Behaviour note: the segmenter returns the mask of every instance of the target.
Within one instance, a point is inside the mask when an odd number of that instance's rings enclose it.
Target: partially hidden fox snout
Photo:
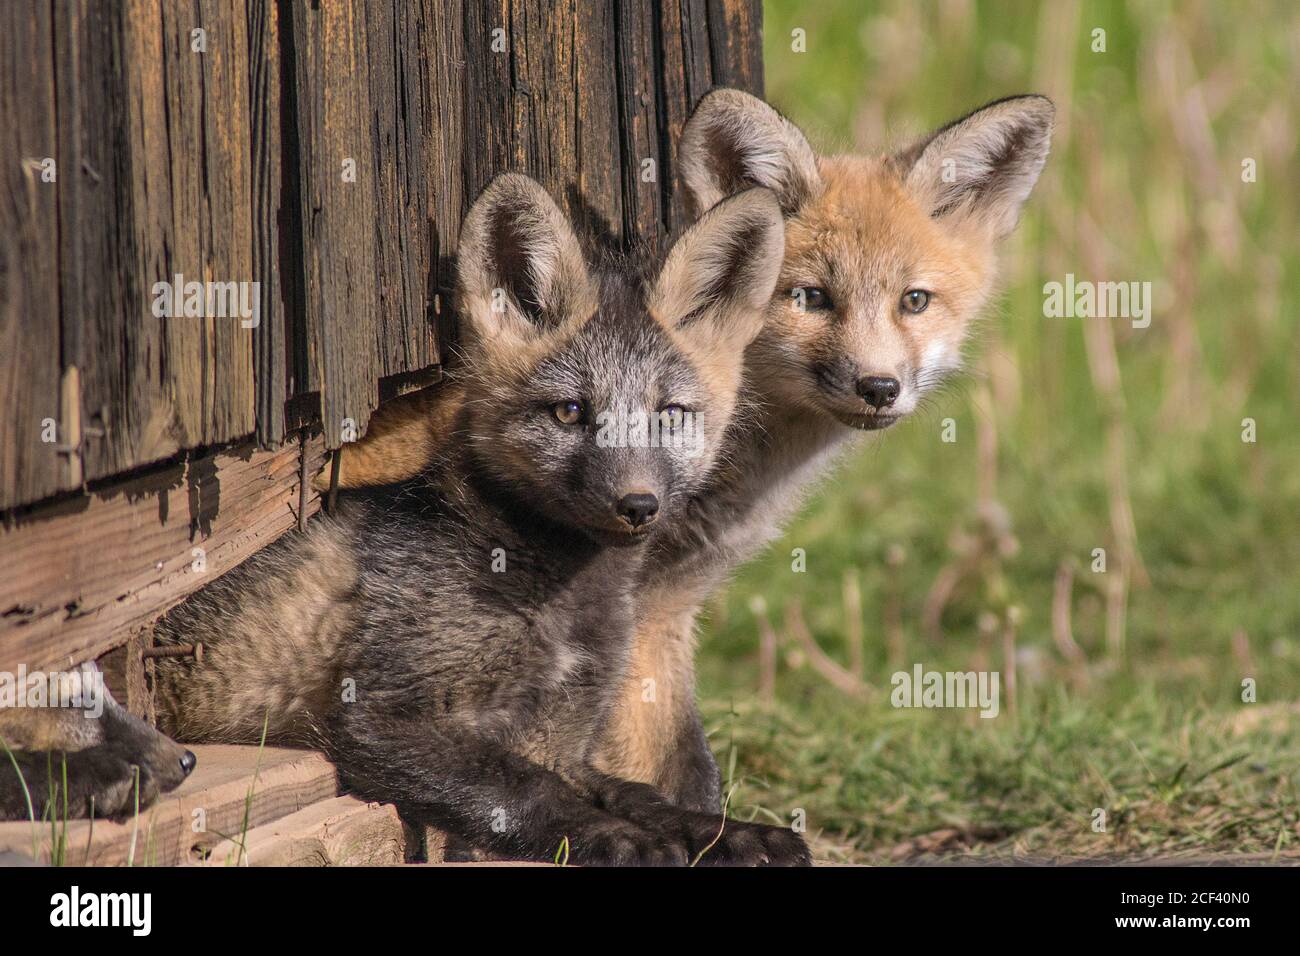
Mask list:
[[[38,705],[0,707],[0,735],[13,758],[0,764],[0,819],[18,819],[45,814],[62,817],[65,805],[69,815],[123,818],[181,784],[198,763],[193,753],[125,709],[111,696],[97,668],[89,664],[58,676],[52,687],[57,688],[59,700],[45,699]]]

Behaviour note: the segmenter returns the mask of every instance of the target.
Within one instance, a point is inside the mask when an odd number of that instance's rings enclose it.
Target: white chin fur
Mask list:
[[[960,357],[955,346],[947,342],[941,341],[936,341],[929,344],[923,353],[921,366],[923,375],[942,374],[955,369],[960,363]]]

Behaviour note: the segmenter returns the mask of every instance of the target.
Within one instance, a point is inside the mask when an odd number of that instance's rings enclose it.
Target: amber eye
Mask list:
[[[581,402],[571,400],[558,403],[552,407],[552,413],[558,422],[565,425],[574,425],[582,422],[584,409]]]
[[[904,310],[913,314],[918,314],[922,312],[927,308],[931,294],[926,291],[918,289],[914,289],[905,292],[901,300],[901,305]]]
[[[680,429],[685,422],[685,417],[687,413],[686,409],[682,406],[674,404],[663,406],[659,413],[661,427],[672,430]]]
[[[804,311],[824,311],[832,308],[832,302],[828,292],[824,289],[817,287],[794,287],[788,293],[795,303],[796,307],[802,306]]]

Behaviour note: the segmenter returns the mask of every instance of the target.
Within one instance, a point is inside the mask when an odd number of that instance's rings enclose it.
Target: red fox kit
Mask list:
[[[763,184],[776,191],[786,218],[786,253],[776,294],[768,308],[763,331],[747,351],[744,401],[760,410],[731,429],[724,461],[691,520],[656,542],[638,605],[638,637],[624,697],[606,736],[603,765],[612,772],[652,782],[683,806],[711,806],[717,799],[717,771],[699,727],[693,696],[693,624],[700,602],[737,566],[774,539],[810,484],[856,434],[887,428],[916,409],[919,400],[958,368],[969,326],[995,286],[996,244],[1010,232],[1046,160],[1055,110],[1043,96],[1020,96],[987,105],[891,156],[817,157],[800,131],[763,102],[745,93],[720,89],[703,98],[687,125],[679,152],[684,182],[697,213],[737,190]],[[654,705],[644,701],[643,686],[653,676],[658,692]]]
[[[733,424],[721,457],[725,464],[696,500],[692,516],[655,542],[638,599],[638,633],[621,706],[615,710],[601,749],[601,765],[611,773],[652,783],[684,806],[714,809],[718,801],[718,774],[696,714],[693,685],[693,627],[699,604],[728,574],[774,538],[811,483],[858,432],[885,429],[915,410],[918,401],[958,368],[969,327],[995,286],[997,243],[1010,233],[1047,159],[1055,111],[1042,96],[1017,96],[986,105],[892,155],[818,157],[798,128],[754,96],[724,88],[704,97],[686,127],[679,153],[684,183],[697,214],[738,190],[761,184],[777,193],[786,221],[785,260],[762,333],[746,352],[743,404],[758,410]],[[436,391],[377,413],[375,436],[343,450],[341,479],[345,487],[401,478],[401,458],[425,461],[444,435],[438,419],[460,396]]]

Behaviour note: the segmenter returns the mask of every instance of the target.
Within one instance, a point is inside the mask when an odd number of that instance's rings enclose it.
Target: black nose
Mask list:
[[[186,750],[179,760],[181,768],[184,774],[188,775],[195,767],[197,760],[196,756],[190,751]]]
[[[623,496],[619,501],[617,507],[618,514],[634,528],[648,523],[654,519],[659,507],[659,503],[656,495],[644,493],[635,493]]]
[[[901,389],[899,381],[893,377],[867,376],[857,381],[856,388],[857,393],[869,404],[878,410],[890,406],[896,401]]]

